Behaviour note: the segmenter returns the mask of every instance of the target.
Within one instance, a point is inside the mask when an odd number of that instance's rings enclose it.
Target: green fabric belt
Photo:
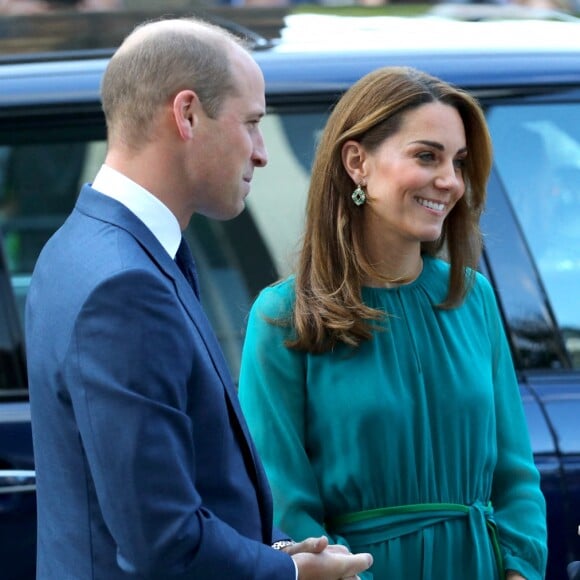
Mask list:
[[[326,523],[326,528],[329,532],[345,536],[351,546],[364,545],[384,541],[413,533],[437,523],[461,517],[469,517],[473,526],[477,526],[484,522],[494,552],[500,579],[505,577],[496,524],[493,517],[493,508],[491,502],[486,505],[481,502],[476,502],[471,505],[448,503],[430,503],[405,505],[350,513],[330,519]]]

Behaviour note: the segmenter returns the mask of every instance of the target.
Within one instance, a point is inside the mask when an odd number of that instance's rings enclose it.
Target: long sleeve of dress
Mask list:
[[[539,487],[539,474],[534,464],[526,421],[510,352],[499,314],[491,288],[486,282],[480,285],[486,294],[487,315],[490,340],[493,346],[493,379],[495,399],[496,424],[498,457],[493,476],[492,498],[499,535],[505,569],[516,570],[528,580],[538,580],[544,577],[547,557],[545,501]]]
[[[239,381],[239,394],[242,407],[268,476],[274,499],[274,523],[297,540],[325,535],[333,542],[349,547],[347,542],[339,536],[329,534],[324,527],[324,510],[316,477],[306,450],[306,432],[308,428],[308,404],[306,394],[307,361],[305,356],[284,346],[284,342],[289,333],[288,327],[272,324],[267,320],[287,316],[291,307],[291,298],[284,289],[273,287],[263,292],[254,304],[249,316]],[[368,573],[360,578],[371,580],[372,576]]]

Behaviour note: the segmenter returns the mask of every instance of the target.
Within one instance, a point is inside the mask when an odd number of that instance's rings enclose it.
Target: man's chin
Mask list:
[[[246,206],[243,200],[237,205],[226,208],[222,208],[218,211],[204,213],[205,217],[219,221],[227,221],[235,218],[239,216],[244,210]]]

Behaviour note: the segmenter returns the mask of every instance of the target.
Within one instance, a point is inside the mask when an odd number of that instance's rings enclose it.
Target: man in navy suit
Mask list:
[[[259,67],[238,40],[218,28],[190,19],[146,23],[129,35],[109,63],[102,82],[102,99],[108,130],[108,153],[92,185],[83,187],[72,215],[44,247],[33,275],[26,311],[27,348],[33,433],[37,472],[38,526],[38,580],[97,580],[138,579],[295,580],[353,578],[372,563],[369,554],[352,555],[319,537],[275,550],[290,541],[272,528],[272,504],[269,488],[239,407],[236,392],[218,344],[198,299],[193,261],[181,234],[194,212],[218,219],[230,219],[242,211],[255,167],[265,166],[267,159],[259,123],[265,112],[264,81]]]

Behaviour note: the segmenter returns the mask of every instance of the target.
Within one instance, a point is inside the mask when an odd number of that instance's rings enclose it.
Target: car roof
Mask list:
[[[514,19],[479,21],[466,21],[436,16],[431,13],[421,17],[403,17],[389,16],[355,17],[303,13],[286,16],[277,45],[280,50],[333,51],[338,47],[347,47],[353,51],[379,46],[403,53],[422,52],[430,51],[434,53],[507,51],[512,52],[580,50],[580,19],[572,18],[568,21],[529,19]]]
[[[258,53],[257,57],[264,70],[270,91],[299,91],[302,84],[314,88],[342,88],[376,67],[391,65],[415,66],[469,89],[487,88],[492,89],[517,86],[576,85],[580,83],[580,20],[566,21],[525,20],[461,21],[431,16],[418,18],[386,17],[343,17],[305,14],[286,16],[286,27],[271,50]]]
[[[580,85],[580,20],[567,21],[523,20],[461,21],[433,16],[409,18],[395,17],[354,17],[299,14],[286,16],[279,38],[257,46],[253,52],[264,73],[269,95],[312,95],[316,93],[340,93],[366,73],[381,66],[400,65],[416,67],[470,90],[492,94],[520,87],[528,90]],[[36,104],[97,102],[99,98],[99,84],[111,50],[104,55],[103,50],[79,53],[76,59],[74,51],[48,59],[0,65],[0,107],[7,108]]]

